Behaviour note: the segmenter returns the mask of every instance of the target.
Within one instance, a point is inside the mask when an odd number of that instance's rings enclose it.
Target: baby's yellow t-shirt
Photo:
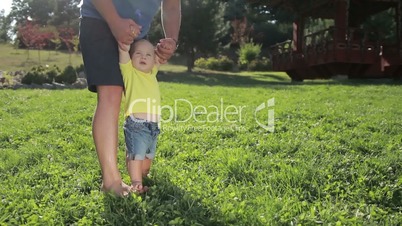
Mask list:
[[[133,67],[131,61],[128,62],[124,64],[120,63],[120,67],[123,78],[125,89],[125,117],[129,116],[134,113],[145,113],[149,114],[160,115],[160,93],[157,79],[156,78],[158,68],[155,66],[150,73],[147,73],[140,71]]]

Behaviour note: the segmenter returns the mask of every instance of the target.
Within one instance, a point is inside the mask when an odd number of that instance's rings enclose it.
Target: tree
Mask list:
[[[182,6],[182,20],[179,38],[179,46],[177,50],[177,53],[185,55],[187,60],[187,67],[188,71],[192,70],[197,55],[208,55],[217,53],[219,45],[223,38],[228,32],[228,25],[223,18],[223,10],[226,5],[221,2],[213,0],[182,0],[181,4]],[[148,35],[151,42],[156,43],[163,36],[162,27],[160,21],[160,15],[157,15],[154,20]]]
[[[79,16],[79,8],[80,0],[69,0],[67,1],[56,1],[54,12],[54,14],[49,23],[56,26],[60,26],[61,25],[72,28],[76,28],[73,31],[78,32]]]
[[[230,41],[231,46],[236,46],[238,47],[243,44],[249,42],[250,37],[250,33],[253,29],[248,22],[247,15],[246,17],[247,9],[247,3],[243,0],[229,0],[225,9],[224,14],[224,19],[230,21],[231,26],[230,33],[231,40]]]
[[[231,26],[230,35],[230,44],[232,50],[238,49],[240,45],[251,42],[261,44],[263,48],[267,48],[270,46],[283,41],[291,37],[292,31],[292,24],[294,16],[291,13],[287,12],[268,4],[271,1],[235,0],[220,0],[227,3],[227,5],[224,16],[226,20],[230,21]]]
[[[13,0],[11,9],[10,16],[18,25],[25,22],[25,21],[30,20],[34,22],[39,25],[46,25],[51,18],[54,14],[55,2],[57,1],[53,0]]]
[[[397,39],[396,26],[395,19],[394,21],[395,14],[394,10],[390,9],[388,9],[377,14],[373,15],[368,18],[363,22],[362,26],[365,30],[373,32],[373,34],[370,34],[377,37],[368,37],[374,39],[378,39],[380,36],[382,41],[389,44],[392,43],[396,43]]]
[[[20,25],[18,29],[18,34],[20,35],[19,39],[20,39],[27,49],[27,55],[28,53],[27,59],[29,59],[29,50],[33,48],[33,49],[37,49],[38,51],[39,62],[41,62],[40,52],[50,39],[51,40],[55,36],[53,32],[34,23],[30,21],[26,21],[25,25]]]
[[[79,14],[79,9],[78,7],[80,0],[13,0],[11,10],[9,16],[9,21],[14,21],[16,25],[16,29],[27,21],[31,21],[36,24],[43,27],[53,26],[58,27],[68,27],[73,29],[76,33],[78,32]],[[14,33],[18,33],[18,28],[14,32]]]
[[[217,52],[219,45],[220,39],[227,33],[228,27],[223,18],[223,10],[224,6],[221,2],[213,0],[182,0],[182,22],[180,33],[180,45],[178,51],[186,55],[187,57],[187,68],[190,72],[194,66],[195,59],[197,54],[203,54],[205,55]]]
[[[75,49],[75,45],[79,45],[77,43],[78,38],[73,29],[71,28],[60,28],[59,31],[59,37],[61,40],[66,46],[69,52],[69,63],[71,66],[71,55],[72,53]]]
[[[10,41],[10,39],[9,34],[8,34],[11,27],[11,24],[8,17],[5,15],[5,11],[3,10],[1,10],[0,13],[0,43],[2,42],[6,42]]]
[[[27,61],[30,57],[29,50],[34,47],[36,33],[35,29],[37,29],[37,27],[28,21],[27,23],[23,25],[19,25],[18,30],[19,37],[18,38],[26,48],[27,50]]]
[[[30,17],[30,12],[29,5],[27,1],[28,0],[13,0],[11,8],[11,10],[8,16],[9,16],[10,20],[14,21],[16,23],[17,27],[26,22]]]
[[[33,1],[28,1],[30,16],[31,20],[40,25],[47,25],[49,20],[55,15],[55,11],[54,10],[56,5],[56,1],[52,0],[35,0]]]

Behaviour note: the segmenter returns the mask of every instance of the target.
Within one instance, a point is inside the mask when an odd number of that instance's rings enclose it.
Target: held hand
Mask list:
[[[125,44],[121,42],[118,42],[119,50],[126,52],[128,52],[130,49],[130,45]]]
[[[123,19],[121,18],[109,26],[116,40],[120,43],[122,43],[129,46],[140,33],[141,29],[141,27],[132,20],[130,19]]]
[[[176,49],[176,42],[171,38],[166,38],[160,40],[156,47],[156,54],[158,57],[160,65],[161,64],[165,64],[173,55]]]

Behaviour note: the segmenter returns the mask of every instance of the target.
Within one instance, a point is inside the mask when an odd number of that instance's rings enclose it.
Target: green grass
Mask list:
[[[174,106],[177,102],[177,119],[182,121],[188,118],[191,112],[190,104],[176,101],[184,98],[195,106],[205,106],[206,113],[199,107],[196,116],[186,122],[163,122],[156,159],[151,171],[152,177],[145,182],[152,188],[145,196],[133,196],[124,199],[111,197],[100,192],[100,171],[91,135],[91,123],[96,96],[85,90],[0,90],[0,198],[0,225],[7,225],[234,225],[402,225],[402,131],[401,84],[386,80],[347,81],[309,81],[302,83],[291,83],[285,75],[280,73],[225,73],[198,71],[188,74],[183,67],[166,66],[159,75],[163,106]],[[257,124],[254,115],[256,107],[274,97],[275,132],[270,133]],[[234,111],[235,107],[243,106],[241,118],[235,114],[226,117],[234,123],[223,120],[206,123],[196,121],[217,119],[212,104]],[[123,137],[120,128],[119,165],[125,181],[129,179],[125,170]],[[256,116],[260,123],[267,119],[266,111],[260,111]],[[165,108],[163,112],[165,121],[170,112]]]
[[[77,53],[72,53],[56,51],[41,50],[41,51],[36,50],[16,49],[12,45],[6,44],[0,44],[0,71],[18,71],[22,70],[28,72],[33,66],[37,66],[38,64],[45,65],[56,65],[62,69],[69,65],[78,66],[82,63],[82,59],[81,54]]]

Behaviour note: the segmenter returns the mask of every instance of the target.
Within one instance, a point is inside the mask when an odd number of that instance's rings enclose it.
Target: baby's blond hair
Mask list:
[[[153,45],[149,40],[145,39],[141,39],[137,41],[136,40],[133,44],[132,42],[129,52],[129,53],[131,57],[134,52],[137,45],[143,43],[148,43],[153,46]]]

